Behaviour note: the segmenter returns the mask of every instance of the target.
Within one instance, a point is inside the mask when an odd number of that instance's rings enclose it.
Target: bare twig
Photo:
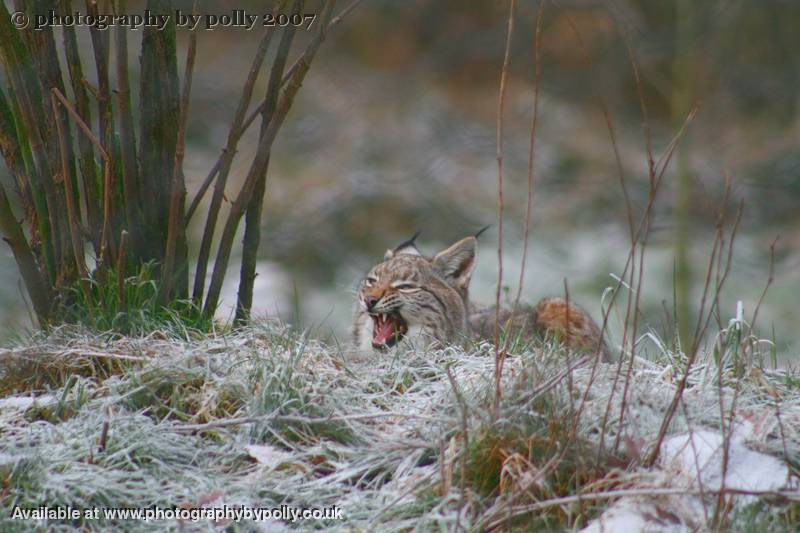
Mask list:
[[[636,242],[642,234],[646,229],[646,218],[652,209],[665,172],[685,129],[695,116],[697,109],[695,107],[686,118],[683,124],[670,141],[654,167],[655,172],[652,178],[647,205],[638,223],[634,238]],[[603,314],[603,318],[600,329],[602,337],[606,330],[611,310],[620,288],[635,258],[635,251],[632,247],[629,252],[620,277],[612,294],[611,301]],[[577,413],[581,415],[588,399],[591,389],[596,377],[600,361],[599,355],[602,348],[602,341],[597,347],[589,381],[583,395]]]
[[[238,225],[253,194],[257,181],[264,171],[270,155],[272,145],[282,124],[309,69],[311,62],[325,37],[327,27],[333,8],[333,0],[328,0],[324,5],[321,17],[322,21],[319,32],[303,53],[301,59],[302,63],[289,82],[276,106],[273,117],[267,129],[261,137],[253,160],[242,188],[232,205],[220,240],[211,281],[203,308],[203,314],[207,317],[212,316],[217,307],[234,240]]]
[[[717,253],[721,253],[719,245],[723,237],[723,226],[725,214],[725,205],[727,201],[730,188],[727,182],[722,204],[722,208],[717,223],[716,235],[713,245],[700,306],[700,310],[691,347],[686,366],[676,388],[673,398],[662,421],[655,443],[645,464],[647,466],[652,466],[657,459],[661,443],[665,437],[680,399],[685,389],[691,369],[695,362],[699,349],[700,343],[712,316],[715,306],[713,304],[704,319],[704,312],[710,286],[713,267]],[[715,294],[720,292],[729,272],[732,260],[733,245],[742,213],[742,204],[740,203],[731,233],[726,267],[720,281],[716,283]]]
[[[227,148],[226,146],[202,183],[191,202],[186,215],[187,222],[191,219],[208,189],[218,174],[222,164],[223,159],[227,157],[226,152]],[[246,132],[258,116],[262,114],[267,103],[266,96],[250,113],[242,123],[236,136],[235,141],[237,144],[242,135]],[[339,14],[330,21],[327,31],[329,32],[348,14],[363,0],[354,0],[344,8]],[[302,58],[298,58],[285,73],[281,81],[281,87],[285,86],[300,65]]]
[[[210,205],[207,211],[203,234],[198,254],[192,297],[197,305],[201,305],[205,289],[206,277],[213,239],[228,177],[236,151],[237,144],[244,131],[242,124],[244,120],[261,67],[274,34],[274,28],[268,27],[265,31],[252,62],[227,138],[226,145],[215,168],[218,168]],[[190,219],[205,191],[201,186],[201,191],[196,195],[189,209],[186,219]],[[273,9],[273,15],[279,13],[285,6],[287,0],[282,0]],[[214,174],[210,172],[206,181],[210,184],[213,179]]]
[[[180,104],[180,112],[174,158],[170,198],[170,205],[166,247],[162,269],[161,284],[159,288],[158,300],[162,305],[166,304],[172,295],[174,282],[178,278],[179,270],[187,268],[185,264],[175,264],[181,260],[177,258],[179,241],[185,238],[185,226],[183,209],[186,193],[183,175],[183,163],[185,147],[185,135],[195,59],[197,46],[197,33],[191,31],[185,69],[184,84]],[[197,0],[193,4],[193,12],[197,13]]]
[[[535,79],[534,80],[533,115],[531,127],[528,162],[527,187],[527,201],[523,225],[524,229],[523,248],[517,291],[509,318],[506,323],[505,330],[509,332],[512,321],[518,309],[524,282],[524,276],[526,268],[529,239],[529,235],[533,196],[535,152],[535,143],[538,120],[539,91],[541,76],[541,58],[540,53],[543,13],[546,0],[541,0],[537,14],[534,41]],[[507,334],[504,341],[502,352],[507,352],[509,342],[511,337]]]
[[[100,234],[100,257],[110,263],[110,259],[107,255],[109,239],[109,223],[111,216],[111,204],[113,191],[112,164],[112,159],[104,148],[102,143],[93,133],[90,127],[86,124],[66,97],[57,88],[53,88],[52,93],[59,102],[67,111],[81,130],[97,149],[103,161],[103,207],[102,228]]]
[[[633,373],[633,368],[636,352],[636,342],[640,312],[640,302],[644,272],[645,251],[650,231],[651,214],[655,199],[655,195],[658,177],[653,155],[647,108],[644,99],[644,93],[641,83],[637,58],[626,32],[622,32],[622,37],[627,49],[633,72],[643,120],[650,192],[648,204],[642,218],[644,226],[644,236],[641,240],[639,251],[638,279],[636,284],[635,299],[633,303],[633,320],[631,336],[629,360],[622,394],[619,417],[620,428],[624,422],[629,389]],[[631,295],[629,291],[620,363],[610,397],[609,402],[613,396],[622,361],[628,334],[628,322],[631,310]],[[631,234],[631,252],[635,253],[637,235],[634,234],[630,201],[626,193],[626,204]],[[614,441],[613,449],[617,450],[620,443],[621,431]],[[602,433],[605,433],[605,417],[609,414],[607,409],[604,418]],[[635,267],[631,268],[631,283],[633,280]],[[621,173],[620,178],[624,187],[624,180]],[[601,437],[601,449],[604,444]]]
[[[139,228],[140,222],[139,201],[141,197],[138,187],[139,183],[138,163],[136,157],[136,145],[133,118],[131,107],[130,88],[128,69],[128,54],[127,37],[128,29],[121,25],[115,29],[115,49],[117,84],[116,92],[119,114],[119,128],[121,168],[125,214],[134,257],[138,256],[140,244]],[[119,0],[119,13],[127,14],[127,0]]]
[[[111,415],[112,411],[112,407],[108,406],[106,411],[107,417],[103,422],[100,436],[98,442],[98,453],[104,452],[107,446],[107,441],[110,422]]]
[[[69,166],[70,155],[68,151],[64,126],[61,120],[57,119],[56,124],[61,164],[61,172],[64,186],[70,236],[76,268],[81,278],[80,283],[88,302],[92,300],[87,280],[88,276],[82,239],[80,233],[78,216],[75,200],[75,194],[73,189]],[[51,93],[51,108],[55,117],[59,117],[58,106],[58,100],[55,93]]]
[[[45,326],[49,318],[51,303],[51,291],[36,262],[34,255],[20,225],[17,221],[13,212],[4,187],[0,183],[0,230],[5,241],[9,246],[19,267],[20,274],[30,295],[32,305],[41,326]]]
[[[120,236],[119,247],[116,265],[117,287],[118,304],[120,309],[124,310],[126,308],[125,289],[125,259],[128,242],[128,231],[123,230]]]
[[[239,286],[235,311],[235,324],[242,324],[249,320],[253,296],[253,290],[256,274],[257,253],[261,238],[260,226],[262,210],[266,188],[266,181],[269,162],[268,158],[262,173],[258,178],[251,198],[248,203],[245,216],[245,228],[242,243],[242,251]],[[295,26],[290,26],[284,30],[272,65],[262,117],[260,135],[264,135],[273,116],[280,91],[281,81],[295,33]],[[293,16],[300,14],[304,4],[302,0],[295,0],[291,11]]]
[[[98,106],[98,120],[101,140],[108,153],[113,151],[115,133],[109,74],[109,37],[107,32],[99,30],[96,26],[91,26],[90,31],[94,55],[97,78],[97,90],[96,95]],[[110,218],[114,187],[116,182],[113,157],[107,157],[103,159],[105,164],[104,173],[103,230],[101,234],[101,254],[103,262],[110,263],[115,251],[115,244],[113,240],[114,232],[109,232],[109,226],[117,224]],[[86,0],[86,8],[88,13],[96,18],[100,16],[100,9],[96,0]]]
[[[97,174],[92,143],[85,135],[78,135],[79,163],[82,178],[87,225],[92,237],[95,253],[99,253],[100,241],[100,229],[99,208],[97,186]],[[91,112],[78,45],[74,26],[65,25],[63,29],[64,50],[77,112],[84,123],[91,123]],[[64,12],[72,12],[71,1],[65,0],[63,4]]]
[[[104,186],[103,193],[103,221],[101,234],[100,257],[105,261],[107,257],[109,238],[109,222],[111,215],[112,175],[112,166],[110,158],[105,158],[103,164],[103,182]]]
[[[638,66],[631,48],[628,48],[635,77],[646,130],[648,167],[650,175],[650,191],[648,204],[637,227],[634,222],[632,205],[614,129],[607,106],[603,97],[598,95],[598,104],[602,112],[613,150],[621,187],[625,201],[630,241],[630,251],[621,277],[612,295],[612,300],[604,314],[600,338],[597,348],[597,355],[603,350],[605,333],[609,314],[620,287],[628,272],[629,278],[628,286],[633,287],[637,274],[635,256],[639,240],[641,239],[639,269],[635,305],[633,301],[633,289],[629,290],[627,301],[620,355],[613,384],[601,425],[600,446],[598,452],[598,460],[603,452],[606,426],[612,402],[620,375],[629,337],[631,340],[630,360],[628,376],[630,376],[635,355],[636,326],[638,325],[640,288],[643,277],[644,249],[649,231],[650,214],[653,206],[660,181],[660,177],[653,162],[646,111],[638,71]],[[592,64],[591,56],[573,19],[567,14],[566,19],[575,37],[587,66]],[[595,372],[600,358],[593,365],[591,381],[585,392],[578,413],[580,417],[588,393],[594,380]],[[625,411],[625,397],[628,387],[627,379],[620,413]],[[629,326],[633,312],[633,333],[629,336]],[[615,450],[620,441],[616,439]]]
[[[718,368],[718,394],[720,409],[720,429],[723,436],[721,475],[720,487],[725,488],[730,458],[730,447],[735,427],[735,420],[737,404],[741,390],[742,379],[734,379],[734,391],[728,417],[727,431],[725,426],[724,405],[724,393],[723,376],[724,366],[721,359]],[[725,494],[721,492],[718,495],[713,519],[715,523],[720,525],[724,523],[731,509],[725,505]],[[737,322],[734,327],[740,328],[742,324]],[[737,342],[736,350],[741,347]],[[737,334],[741,335],[741,328]]]
[[[449,366],[445,368],[448,380],[455,395],[459,405],[461,416],[462,443],[460,455],[461,468],[460,477],[458,513],[456,519],[455,531],[461,530],[461,515],[466,499],[466,481],[467,467],[466,463],[469,446],[468,409],[465,401],[460,391]]]
[[[101,142],[84,121],[75,109],[71,102],[56,88],[52,88],[52,93],[64,107],[80,129],[98,150],[102,159],[105,161],[109,159],[109,155],[103,146]]]
[[[775,247],[779,238],[777,235],[770,245],[770,252],[768,272],[768,278],[754,310],[752,319],[750,321],[750,325],[747,336],[749,337],[752,333],[755,327],[756,321],[758,317],[759,311],[770,286],[771,286],[774,280]]]
[[[501,349],[500,342],[500,296],[502,288],[503,272],[502,247],[503,241],[504,199],[503,150],[503,123],[508,73],[508,68],[510,60],[510,51],[514,25],[515,0],[510,1],[504,57],[500,77],[500,87],[499,91],[496,133],[496,156],[498,172],[498,245],[497,249],[498,267],[498,273],[495,298],[495,329],[494,333],[495,355],[495,369],[494,374],[495,387],[494,410],[497,416],[501,394],[501,379],[504,354]]]

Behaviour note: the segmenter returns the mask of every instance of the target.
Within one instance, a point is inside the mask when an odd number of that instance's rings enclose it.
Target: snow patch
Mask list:
[[[56,398],[49,395],[38,396],[40,397],[28,396],[15,396],[4,398],[0,398],[0,411],[17,411],[29,409],[35,405],[42,406],[46,406],[56,402]]]
[[[792,482],[787,465],[775,457],[749,448],[744,442],[754,437],[757,427],[746,419],[735,425],[727,443],[727,459],[725,455],[726,437],[719,431],[705,428],[673,436],[665,440],[661,445],[657,488],[687,489],[687,494],[663,495],[647,495],[647,488],[642,489],[642,495],[623,497],[611,506],[600,516],[583,529],[583,533],[597,533],[605,531],[657,531],[676,532],[691,531],[705,523],[706,504],[700,493],[707,491],[715,493],[723,488],[754,492],[796,489],[796,483]],[[735,495],[730,497],[732,505],[740,507],[755,502],[757,497],[753,495]]]

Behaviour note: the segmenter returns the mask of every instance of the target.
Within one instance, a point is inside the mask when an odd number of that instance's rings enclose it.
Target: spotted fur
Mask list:
[[[499,315],[499,322],[502,331],[507,327],[511,335],[518,335],[524,340],[530,340],[533,336],[544,337],[551,335],[563,342],[572,349],[590,353],[596,351],[600,342],[600,353],[606,358],[609,350],[601,337],[601,331],[593,319],[579,306],[560,297],[550,297],[540,300],[535,307],[520,305],[516,312],[501,308]],[[493,340],[498,316],[494,307],[473,310],[468,319],[470,329],[476,337]]]
[[[489,340],[494,339],[498,315],[493,307],[477,308],[470,305],[468,290],[477,250],[477,240],[473,237],[467,237],[431,258],[422,255],[412,240],[386,252],[384,261],[374,266],[358,286],[352,336],[356,345],[365,350],[372,349],[373,321],[370,315],[398,313],[409,327],[409,336],[428,342],[448,343],[466,335]],[[509,333],[527,340],[535,336],[554,335],[572,349],[588,352],[598,351],[605,357],[608,353],[599,328],[585,310],[575,304],[556,297],[543,298],[535,307],[519,306],[517,310],[501,309],[499,315],[500,329],[509,325]]]

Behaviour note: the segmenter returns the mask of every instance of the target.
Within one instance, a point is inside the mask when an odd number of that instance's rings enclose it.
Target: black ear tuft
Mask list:
[[[415,242],[421,233],[422,230],[417,230],[411,238],[397,246],[394,250],[396,253],[404,248],[408,247],[412,247],[416,250],[416,246]]]
[[[477,239],[481,235],[492,226],[490,225],[492,224],[488,225],[479,230],[474,236]]]
[[[422,254],[416,246],[415,241],[421,233],[419,229],[411,238],[401,243],[393,249],[387,250],[384,256],[384,260],[390,259],[396,255],[401,254],[416,255],[421,256]]]
[[[470,236],[455,243],[443,251],[437,254],[432,260],[432,265],[451,283],[457,288],[464,289],[468,286],[475,263],[475,259],[477,251],[477,241],[475,237]]]

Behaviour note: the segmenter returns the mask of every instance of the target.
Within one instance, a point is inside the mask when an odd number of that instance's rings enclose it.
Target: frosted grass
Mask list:
[[[578,359],[549,344],[518,348],[506,361],[499,421],[492,422],[493,347],[396,350],[385,354],[361,355],[317,342],[276,323],[266,322],[242,330],[186,341],[158,334],[143,338],[122,338],[65,328],[0,353],[0,381],[9,391],[0,403],[0,478],[5,479],[0,527],[4,530],[124,529],[128,531],[175,530],[177,522],[96,521],[23,523],[9,518],[14,506],[130,507],[275,506],[314,507],[337,506],[343,509],[343,521],[204,523],[183,523],[185,530],[213,530],[228,526],[239,531],[289,529],[307,530],[386,531],[480,529],[501,519],[503,510],[519,503],[520,493],[510,489],[486,495],[468,485],[461,489],[460,471],[464,422],[471,440],[491,427],[524,430],[531,424],[581,409],[576,436],[598,448],[601,433],[607,449],[618,439],[626,457],[650,449],[680,374],[682,355],[671,353],[654,339],[642,338],[650,359],[635,359],[623,424],[619,425],[623,374],[609,403],[617,370],[616,363],[585,364],[567,373],[564,362]],[[800,377],[791,370],[767,369],[753,356],[747,362],[710,351],[692,370],[679,414],[673,421],[670,436],[701,428],[726,428],[735,397],[736,420],[746,420],[754,428],[745,441],[751,449],[769,454],[796,468],[800,461]],[[615,487],[664,488],[665,480],[629,461],[628,467],[615,467]],[[519,486],[533,471],[532,465],[503,473],[511,487]],[[584,526],[591,517],[571,517],[564,527]],[[770,517],[784,507],[766,505],[759,516]],[[614,500],[603,499],[595,515]],[[45,367],[48,380],[35,379]],[[610,405],[604,432],[600,423]]]

